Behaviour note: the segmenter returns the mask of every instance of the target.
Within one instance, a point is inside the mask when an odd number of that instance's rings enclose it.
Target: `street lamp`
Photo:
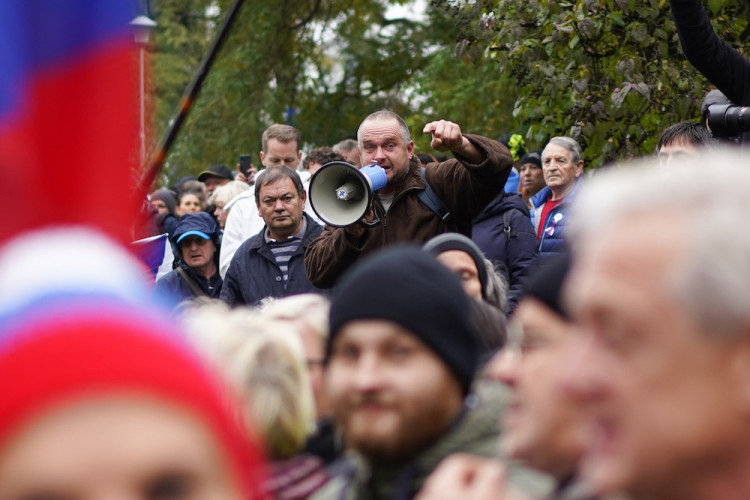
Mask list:
[[[140,142],[140,158],[142,167],[146,162],[146,146],[145,113],[145,50],[149,47],[152,33],[158,24],[155,21],[144,15],[140,15],[133,19],[129,24],[132,28],[135,42],[139,47],[139,68],[140,106],[140,126],[139,130]]]

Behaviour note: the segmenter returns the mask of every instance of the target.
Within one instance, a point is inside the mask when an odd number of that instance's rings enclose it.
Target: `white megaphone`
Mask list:
[[[330,226],[339,227],[348,227],[358,222],[367,214],[375,192],[385,186],[387,181],[385,170],[374,162],[359,169],[349,163],[338,161],[334,161],[324,165],[310,178],[309,195],[311,206],[320,219]]]

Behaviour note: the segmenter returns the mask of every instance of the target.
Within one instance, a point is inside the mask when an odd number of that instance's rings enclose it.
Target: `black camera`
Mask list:
[[[712,104],[707,109],[707,124],[711,132],[714,137],[737,137],[750,130],[750,107],[727,104]]]

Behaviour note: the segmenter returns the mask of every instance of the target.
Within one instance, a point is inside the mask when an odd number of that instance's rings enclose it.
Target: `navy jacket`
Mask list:
[[[307,277],[304,265],[304,253],[310,243],[322,233],[323,228],[305,213],[307,228],[299,248],[291,257],[288,264],[288,281],[284,282],[282,274],[264,237],[266,225],[259,233],[245,241],[238,249],[232,259],[225,278],[221,299],[231,306],[240,305],[256,305],[267,296],[279,298],[302,293],[320,293],[321,290],[313,286]]]
[[[538,235],[541,231],[541,237],[539,240],[539,253],[541,258],[549,257],[558,253],[562,253],[567,251],[567,246],[565,238],[565,230],[568,220],[568,211],[577,190],[581,181],[580,177],[571,191],[567,194],[561,204],[550,211],[545,221],[540,221],[544,203],[551,198],[552,193],[549,187],[544,188],[532,198],[532,203],[535,208],[535,222]]]
[[[509,310],[513,309],[519,296],[523,292],[525,278],[536,263],[538,256],[538,244],[527,206],[520,195],[516,193],[500,193],[474,220],[472,238],[487,258],[496,265],[500,264],[504,266],[509,286]],[[509,232],[505,232],[504,213],[509,212]]]
[[[196,296],[193,291],[177,270],[175,269],[158,280],[155,285],[153,293],[176,303],[178,303],[186,299],[195,298]],[[218,272],[218,264],[216,273],[209,280],[195,272],[182,261],[179,265],[200,287],[208,297],[219,299],[222,288],[222,280]]]

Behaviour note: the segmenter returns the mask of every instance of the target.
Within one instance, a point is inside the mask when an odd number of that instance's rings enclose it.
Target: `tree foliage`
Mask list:
[[[582,142],[588,166],[651,152],[661,131],[674,122],[698,117],[699,104],[709,84],[683,58],[667,0],[430,0],[425,19],[388,17],[389,0],[247,0],[167,160],[169,176],[196,173],[212,163],[236,164],[238,154],[253,153],[257,163],[261,132],[274,121],[293,124],[301,130],[306,148],[332,144],[354,135],[362,117],[384,106],[402,114],[413,131],[418,150],[429,150],[428,138],[419,133],[426,122],[443,117],[460,123],[464,130],[494,137],[506,132],[525,133],[529,147],[540,147],[553,135],[570,135]],[[231,0],[151,0],[151,10],[159,25],[154,58],[157,140],[164,133],[182,92],[198,66]],[[737,48],[748,43],[747,7],[742,0],[707,0],[718,34]]]
[[[481,3],[481,10],[474,25],[465,24],[460,52],[489,64],[494,64],[498,72],[511,77],[517,91],[513,112],[518,130],[522,130],[530,142],[542,146],[553,135],[570,135],[581,141],[588,164],[598,166],[608,161],[651,153],[663,129],[677,121],[698,118],[701,99],[709,85],[683,57],[667,0],[489,0]],[[747,12],[743,2],[730,0],[712,0],[708,3],[714,15],[715,27],[723,38],[739,48],[747,43]],[[477,7],[445,2],[458,13]]]
[[[306,147],[331,145],[354,134],[362,117],[379,108],[388,107],[406,113],[410,109],[404,98],[404,88],[410,81],[410,75],[423,63],[423,26],[408,19],[386,19],[387,2],[375,0],[246,0],[238,18],[205,83],[200,95],[169,156],[169,164],[179,174],[194,173],[214,163],[235,164],[239,154],[252,152],[257,163],[262,130],[274,122],[293,124],[301,129]],[[229,0],[214,2],[207,0],[153,0],[159,27],[156,64],[158,122],[163,132],[183,90],[215,31],[220,16],[209,17],[207,7],[214,6],[222,13],[229,5]],[[202,15],[201,23],[191,25],[192,13]],[[177,52],[182,52],[183,59],[170,59]]]

